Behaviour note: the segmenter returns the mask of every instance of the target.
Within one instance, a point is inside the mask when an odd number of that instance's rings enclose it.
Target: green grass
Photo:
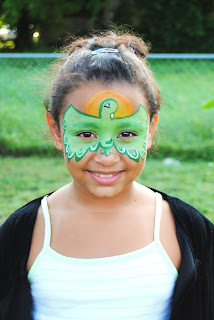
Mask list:
[[[214,160],[214,127],[213,123],[214,117],[214,109],[203,109],[202,106],[213,98],[214,94],[214,79],[213,75],[214,67],[214,61],[195,60],[191,61],[187,60],[173,60],[169,61],[163,60],[153,60],[151,64],[160,87],[163,98],[163,102],[159,125],[160,131],[159,152],[167,156],[171,154],[182,159],[196,159],[200,158]]]
[[[0,110],[1,121],[0,134],[0,140],[1,154],[31,154],[46,153],[50,146],[44,133],[46,129],[45,122],[45,113],[43,109],[42,102],[43,83],[37,80],[41,77],[43,69],[51,62],[46,60],[41,60],[39,64],[36,60],[4,59],[1,61],[1,68],[0,85],[1,89]]]
[[[0,220],[0,224],[15,210],[29,201],[57,189],[70,182],[71,178],[66,169],[62,157],[48,158],[32,156],[34,157],[13,158],[15,157],[0,157],[0,165],[1,169],[0,178],[0,201],[1,205]],[[180,166],[165,166],[161,160],[152,159],[148,159],[146,166],[138,181],[143,184],[157,189],[178,197],[182,199],[195,207],[199,210],[214,222],[214,164],[203,161],[189,162],[182,162]]]
[[[155,157],[173,156],[184,160],[191,159],[203,159],[209,161],[214,160],[214,109],[203,109],[202,106],[207,102],[213,99],[214,91],[214,76],[213,78],[214,65],[214,61],[196,60],[191,61],[183,60],[151,60],[150,63],[160,86],[163,97],[163,103],[159,125],[160,139],[157,141],[159,153],[152,156]],[[40,81],[42,74],[46,72],[45,68],[53,60],[39,59],[0,59],[0,117],[1,121],[0,130],[0,154],[5,155],[12,155],[51,154],[55,150],[52,143],[48,140],[44,133],[46,129],[45,118],[45,114],[42,104],[42,96],[44,92],[44,83]]]

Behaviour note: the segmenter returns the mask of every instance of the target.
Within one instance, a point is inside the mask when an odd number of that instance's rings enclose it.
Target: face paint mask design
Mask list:
[[[63,129],[63,141],[65,146],[65,150],[68,160],[74,157],[77,162],[80,161],[87,152],[95,152],[100,148],[101,154],[105,154],[107,156],[114,151],[110,150],[114,147],[120,154],[125,154],[131,159],[139,163],[140,158],[144,159],[146,152],[147,134],[149,121],[147,112],[144,106],[140,105],[137,111],[133,113],[132,107],[128,99],[119,93],[112,90],[105,90],[94,95],[88,102],[85,109],[86,113],[81,112],[71,105],[67,108],[64,114],[62,123]]]

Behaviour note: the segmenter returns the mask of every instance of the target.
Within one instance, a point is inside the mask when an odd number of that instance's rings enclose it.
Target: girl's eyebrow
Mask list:
[[[84,127],[86,128],[90,128],[88,127],[92,128],[97,129],[98,127],[96,123],[88,121],[82,121],[80,122],[72,122],[71,126],[73,130],[74,129],[78,129],[79,128],[84,129]]]
[[[134,120],[130,121],[131,120],[127,120],[125,123],[125,121],[121,122],[118,121],[116,124],[116,127],[119,128],[129,128],[131,127],[133,129],[142,129],[145,125],[146,124],[141,122],[143,121],[138,121]]]

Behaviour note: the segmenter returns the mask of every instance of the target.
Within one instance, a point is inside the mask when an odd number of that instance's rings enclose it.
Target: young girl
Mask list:
[[[1,228],[0,237],[1,269],[0,306],[1,320],[16,319],[54,320],[65,319],[95,320],[100,319],[128,320],[197,319],[210,320],[214,318],[213,239],[213,224],[192,207],[178,199],[134,182],[144,168],[147,152],[151,146],[158,120],[158,114],[161,101],[158,87],[146,62],[147,48],[143,40],[129,34],[117,35],[113,32],[106,32],[101,35],[75,41],[70,45],[67,58],[59,70],[52,89],[50,103],[47,107],[47,122],[56,147],[63,152],[67,169],[73,179],[71,183],[50,194],[34,200],[12,214]]]

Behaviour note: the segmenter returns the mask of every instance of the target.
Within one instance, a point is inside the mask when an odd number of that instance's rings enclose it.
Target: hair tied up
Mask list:
[[[57,65],[58,72],[52,84],[49,100],[45,104],[46,109],[49,111],[60,129],[60,115],[66,104],[66,97],[81,85],[97,81],[107,85],[117,83],[125,83],[136,86],[141,89],[150,109],[150,120],[151,122],[159,110],[161,102],[161,98],[158,86],[155,80],[152,72],[147,64],[146,57],[148,53],[148,48],[142,38],[129,33],[117,33],[113,31],[107,31],[96,35],[92,34],[91,36],[84,38],[79,38],[73,41],[63,50],[65,55]]]

